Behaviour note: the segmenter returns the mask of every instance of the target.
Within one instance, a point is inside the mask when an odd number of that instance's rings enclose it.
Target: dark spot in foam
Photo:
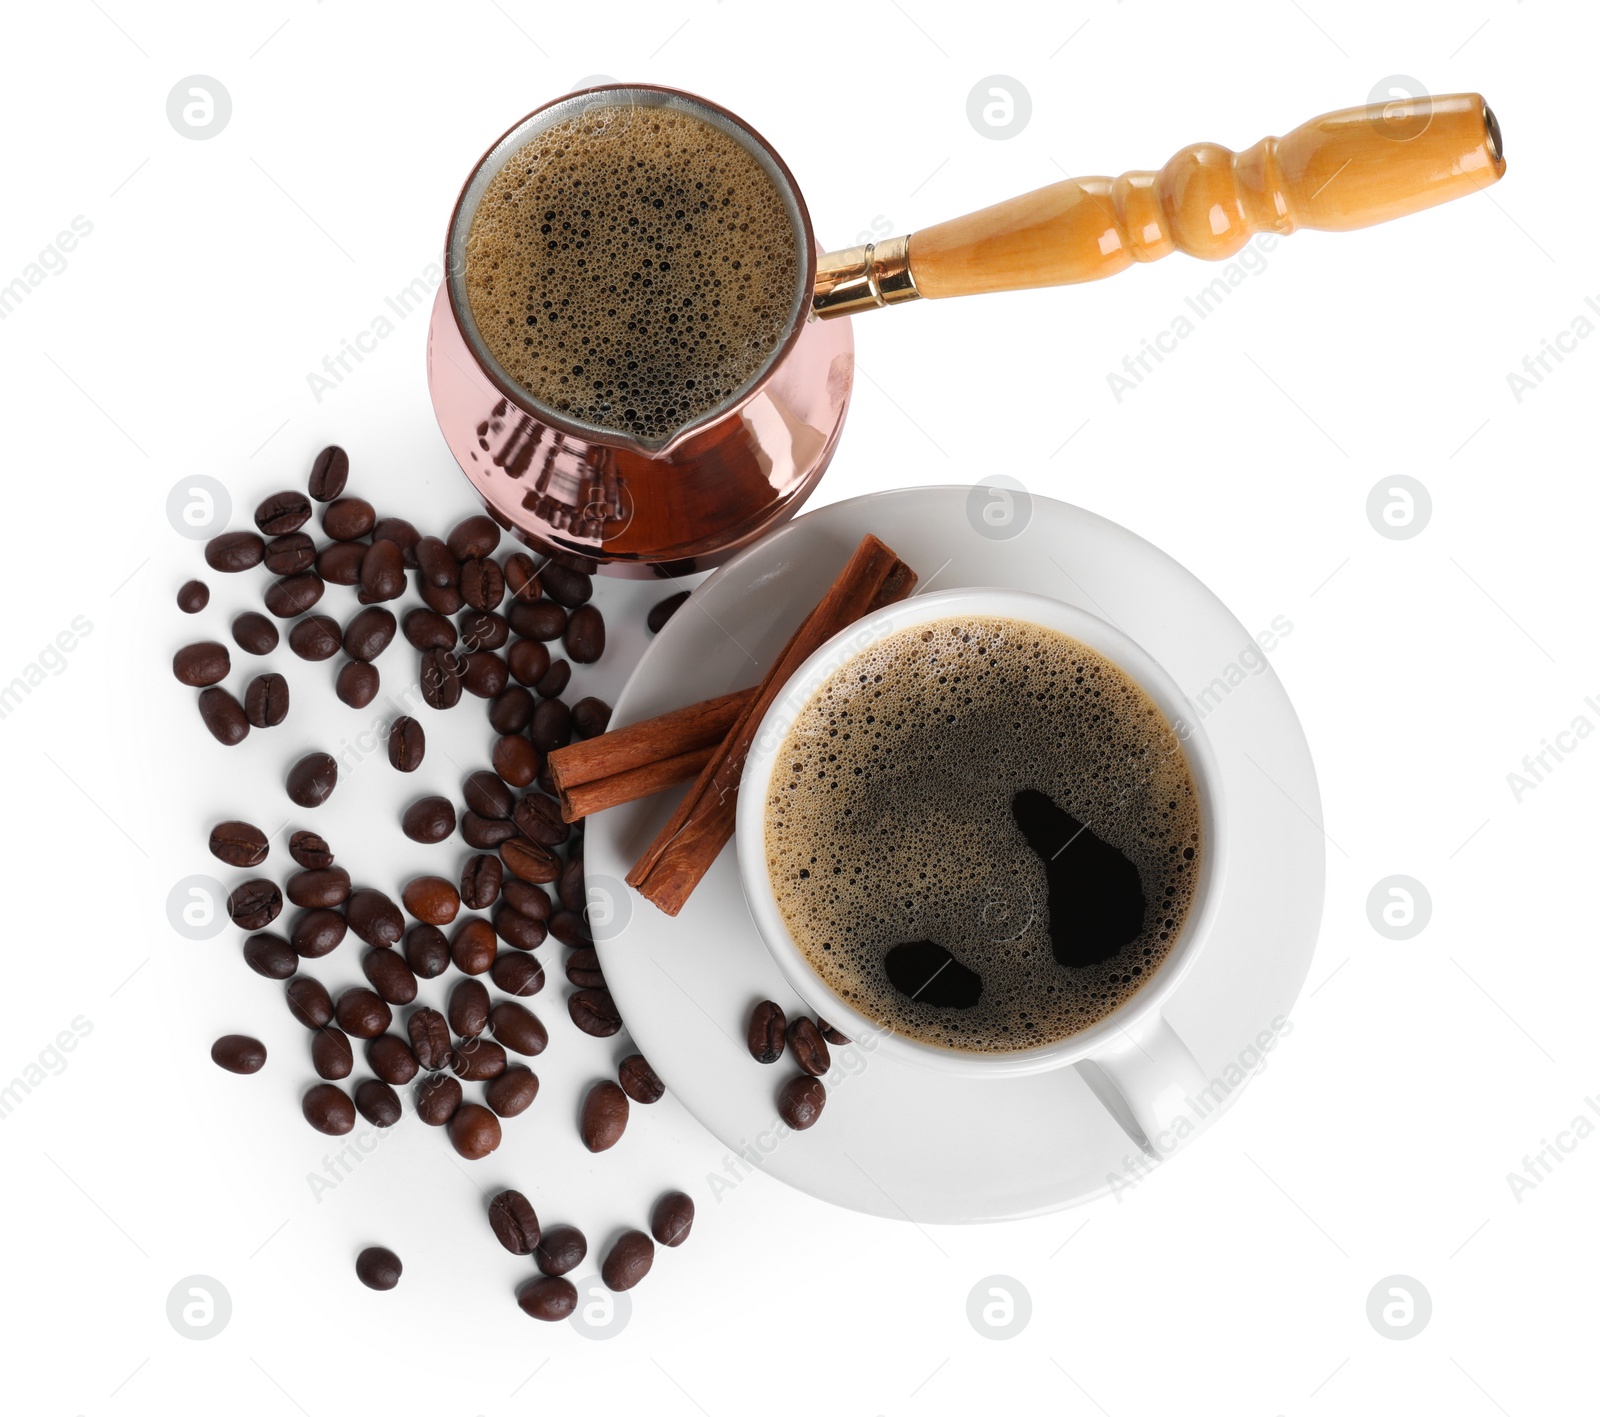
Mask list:
[[[934,1007],[963,1009],[976,1006],[982,994],[983,984],[980,976],[957,960],[947,949],[931,941],[923,940],[894,945],[884,956],[884,967],[891,984],[903,995]]]

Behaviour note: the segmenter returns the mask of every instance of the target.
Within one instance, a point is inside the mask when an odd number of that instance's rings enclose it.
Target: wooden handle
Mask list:
[[[1312,120],[1282,138],[1267,137],[1240,155],[1211,142],[1196,144],[1177,153],[1160,171],[1068,180],[920,231],[909,237],[909,267],[919,295],[935,298],[1082,282],[1113,275],[1136,261],[1154,261],[1176,250],[1211,261],[1235,254],[1255,232],[1291,233],[1298,229],[1351,230],[1400,217],[1489,186],[1506,171],[1497,123],[1479,94],[1462,94],[1341,110]]]

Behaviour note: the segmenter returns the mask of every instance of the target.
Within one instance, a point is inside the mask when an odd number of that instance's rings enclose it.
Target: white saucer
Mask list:
[[[1249,1079],[1256,1037],[1289,1012],[1309,968],[1321,912],[1325,867],[1319,796],[1310,754],[1293,708],[1270,666],[1253,674],[1255,639],[1205,586],[1165,554],[1120,526],[1071,505],[1016,493],[1008,524],[992,526],[983,511],[1001,505],[987,489],[919,488],[860,497],[806,514],[738,556],[703,582],[645,653],[616,705],[617,726],[754,683],[867,531],[879,536],[920,573],[922,587],[1000,586],[1049,595],[1108,619],[1143,646],[1195,701],[1216,752],[1232,825],[1231,865],[1214,935],[1165,1011],[1228,1106]],[[792,1068],[756,1064],[742,1041],[750,1009],[762,997],[800,1009],[752,925],[730,843],[676,919],[619,885],[678,799],[676,792],[602,813],[589,824],[585,851],[594,929],[605,975],[636,1043],[680,1101],[730,1149],[767,1173],[824,1200],[877,1215],[941,1224],[1023,1217],[1071,1206],[1106,1192],[1139,1150],[1074,1069],[1012,1079],[965,1080],[898,1063],[855,1046],[834,1048],[825,1113],[812,1131],[786,1134],[775,1114],[775,1093]]]

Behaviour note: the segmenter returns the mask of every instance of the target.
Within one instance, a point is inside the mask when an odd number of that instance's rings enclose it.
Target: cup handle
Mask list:
[[[1205,1106],[1203,1099],[1211,1084],[1191,1052],[1166,1018],[1159,1013],[1122,1031],[1106,1049],[1076,1064],[1080,1076],[1144,1153],[1161,1160],[1175,1152],[1216,1116],[1219,1109]]]

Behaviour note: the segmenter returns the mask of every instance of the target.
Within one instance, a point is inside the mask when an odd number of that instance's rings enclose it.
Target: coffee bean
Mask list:
[[[468,653],[463,658],[463,689],[477,697],[485,699],[494,699],[504,691],[508,682],[509,674],[505,661],[498,655],[489,651],[481,650]]]
[[[789,1079],[781,1088],[778,1095],[778,1111],[781,1119],[794,1130],[807,1130],[820,1118],[826,1100],[825,1086],[817,1078],[800,1074]]]
[[[259,878],[244,882],[230,893],[227,906],[230,917],[239,928],[252,931],[263,929],[276,919],[282,908],[282,896],[277,885],[270,880]]]
[[[458,586],[467,605],[477,611],[492,611],[501,603],[505,592],[505,582],[500,566],[491,558],[474,556],[464,560],[461,565],[458,580]]]
[[[176,602],[182,613],[193,614],[204,609],[209,602],[209,587],[202,580],[192,579],[182,585],[177,593]]]
[[[406,612],[401,622],[402,632],[409,643],[419,650],[454,648],[457,637],[455,627],[449,619],[431,610],[420,608],[414,608]]]
[[[491,703],[488,715],[491,725],[498,734],[518,733],[527,728],[535,718],[535,699],[525,687],[512,686],[498,695]]]
[[[747,1044],[749,1052],[756,1061],[765,1064],[775,1063],[784,1053],[786,1036],[786,1019],[783,1011],[774,1001],[764,1000],[757,1004],[749,1020],[747,1031]]]
[[[819,1031],[828,1042],[835,1045],[846,1045],[850,1043],[850,1039],[820,1018],[816,1020]]]
[[[655,1247],[652,1239],[641,1231],[627,1230],[615,1241],[601,1265],[601,1277],[606,1286],[616,1292],[630,1290],[646,1277],[652,1267]]]
[[[641,1054],[633,1054],[623,1059],[619,1067],[619,1081],[623,1091],[635,1102],[648,1105],[658,1102],[665,1092],[664,1084],[654,1070]]]
[[[521,1192],[508,1189],[492,1197],[488,1207],[488,1218],[493,1233],[506,1250],[515,1255],[531,1255],[538,1245],[541,1237],[539,1222],[533,1206]]]
[[[358,586],[368,548],[365,544],[357,542],[334,542],[319,550],[316,559],[316,572],[328,583],[346,586]]]
[[[247,653],[259,656],[271,653],[279,644],[279,631],[272,621],[257,612],[250,611],[239,614],[232,623],[231,630],[235,643]]]
[[[279,578],[269,584],[263,594],[263,600],[269,612],[280,619],[291,619],[308,611],[323,596],[324,582],[315,571],[306,571]]]
[[[558,895],[564,907],[569,911],[582,913],[586,908],[587,903],[584,879],[584,869],[581,855],[571,855],[564,866],[558,884]]]
[[[463,869],[459,890],[461,902],[469,909],[482,910],[490,908],[499,899],[502,877],[502,867],[497,857],[479,854],[470,858]]]
[[[342,992],[335,1004],[335,1016],[341,1028],[357,1038],[368,1039],[374,1038],[386,1031],[392,1019],[392,1010],[373,990],[357,985]]]
[[[370,503],[358,497],[344,496],[331,501],[322,512],[322,526],[325,533],[333,540],[346,542],[359,540],[370,533],[376,523],[376,514]]]
[[[302,1111],[306,1120],[314,1129],[331,1136],[344,1136],[353,1129],[356,1115],[354,1106],[348,1095],[331,1083],[324,1082],[315,1085],[306,1092],[302,1100]]]
[[[491,611],[475,611],[461,616],[460,632],[463,645],[471,650],[497,650],[505,646],[509,639],[509,625],[503,616]]]
[[[303,958],[320,958],[332,952],[344,939],[348,927],[344,915],[332,909],[319,908],[306,911],[297,917],[290,933],[290,940],[297,954]]]
[[[536,685],[547,671],[550,663],[550,653],[545,644],[533,639],[518,638],[510,646],[507,652],[508,667],[511,675],[520,683],[529,686]]]
[[[362,965],[364,973],[380,997],[391,1006],[402,1006],[414,1002],[418,992],[416,976],[404,958],[394,948],[368,948],[363,956]]]
[[[326,841],[319,834],[306,830],[297,830],[289,837],[288,850],[293,860],[305,870],[323,870],[333,865],[334,856]]]
[[[314,752],[304,756],[291,767],[286,779],[286,793],[295,804],[308,809],[323,805],[331,795],[337,782],[338,770],[336,761],[328,753]]]
[[[257,676],[247,684],[245,702],[246,716],[251,725],[258,728],[275,727],[285,720],[289,707],[289,691],[287,681],[281,674],[270,673]]]
[[[665,598],[654,605],[647,615],[647,628],[651,634],[659,633],[677,610],[689,597],[690,591],[681,591]]]
[[[488,1039],[474,1038],[462,1041],[452,1052],[451,1067],[453,1072],[464,1081],[490,1081],[506,1071],[506,1054],[501,1045]]]
[[[510,1118],[519,1115],[532,1105],[539,1091],[539,1078],[525,1065],[516,1064],[506,1067],[504,1071],[485,1085],[484,1093],[486,1103],[499,1117]]]
[[[507,944],[519,950],[534,950],[544,942],[548,929],[544,923],[523,915],[508,906],[503,905],[493,915],[493,928],[496,935]]]
[[[462,814],[461,822],[461,834],[467,845],[478,850],[493,850],[518,834],[513,822],[485,818],[476,813],[469,811]]]
[[[288,645],[298,657],[311,662],[325,661],[337,653],[341,645],[341,633],[337,622],[328,615],[311,615],[297,621],[289,628]]]
[[[342,643],[345,652],[353,661],[371,662],[380,656],[394,638],[397,626],[394,614],[380,606],[371,606],[355,614],[344,633]]]
[[[409,880],[402,891],[402,904],[411,915],[422,922],[437,925],[447,924],[455,919],[460,910],[461,900],[456,888],[452,883],[439,876],[424,876]]]
[[[545,594],[552,600],[568,608],[575,608],[583,605],[592,597],[592,579],[586,574],[568,569],[551,560],[540,569],[540,576]]]
[[[211,1047],[211,1058],[216,1065],[232,1073],[244,1075],[256,1073],[263,1067],[266,1060],[266,1047],[262,1042],[248,1035],[230,1034],[218,1038]]]
[[[413,1011],[407,1019],[407,1031],[412,1051],[421,1067],[429,1071],[438,1071],[448,1066],[451,1049],[451,1040],[449,1026],[444,1016],[435,1009],[426,1006]]]
[[[401,549],[404,567],[411,568],[417,567],[416,548],[421,536],[415,526],[407,520],[399,517],[382,517],[377,520],[370,535],[373,542],[386,541],[396,544]]]
[[[473,978],[457,982],[451,990],[447,1006],[447,1019],[454,1032],[464,1038],[470,1038],[482,1033],[488,1024],[490,1004],[488,991],[479,980]]]
[[[421,576],[420,571],[417,586],[418,592],[425,605],[436,613],[447,616],[454,616],[462,610],[464,603],[458,589],[454,583],[443,587],[435,586]]]
[[[500,1122],[493,1112],[483,1105],[471,1102],[462,1104],[449,1121],[448,1129],[451,1142],[458,1154],[469,1160],[481,1159],[497,1149],[502,1139]]]
[[[517,1291],[518,1306],[530,1317],[547,1322],[556,1322],[570,1317],[577,1308],[578,1293],[574,1285],[564,1278],[542,1277],[523,1284]]]
[[[521,837],[505,841],[500,847],[500,855],[505,869],[512,875],[531,884],[543,884],[556,880],[560,873],[561,863],[551,851]]]
[[[394,1086],[404,1086],[416,1076],[419,1068],[415,1055],[402,1039],[393,1034],[386,1033],[367,1044],[367,1063],[380,1079]],[[388,952],[376,951],[381,955]]]
[[[535,779],[541,765],[541,757],[525,737],[514,735],[503,735],[496,740],[491,756],[493,767],[502,780],[513,787],[521,788],[529,786]]]
[[[415,1094],[417,1115],[425,1123],[432,1126],[445,1126],[462,1104],[463,1095],[460,1083],[454,1077],[441,1073],[433,1073],[418,1084]]]
[[[260,563],[264,555],[265,545],[262,537],[252,532],[231,532],[218,535],[207,542],[204,553],[207,564],[214,570],[223,573],[238,573],[252,568]]]
[[[821,1077],[829,1071],[831,1063],[828,1047],[815,1023],[809,1017],[801,1016],[790,1022],[787,1032],[788,1044],[796,1064],[803,1072],[815,1077]]]
[[[252,824],[240,821],[227,821],[218,824],[210,833],[208,844],[211,854],[228,865],[243,869],[253,868],[266,859],[269,853],[269,842],[264,833]]]
[[[564,694],[570,682],[572,672],[570,663],[566,660],[556,660],[534,687],[537,694],[545,698],[556,698]]]
[[[353,1067],[353,1054],[348,1036],[334,1027],[324,1027],[313,1034],[311,1044],[311,1054],[314,1069],[319,1077],[332,1081],[342,1080],[350,1075]]]
[[[459,563],[443,541],[433,536],[422,536],[416,544],[415,554],[421,582],[439,589],[456,587],[459,575]]]
[[[571,951],[566,962],[566,974],[570,982],[579,988],[600,989],[605,987],[605,982],[598,960],[597,952],[591,947],[582,947]]]
[[[263,562],[267,570],[275,576],[284,576],[317,569],[318,560],[315,544],[309,535],[298,531],[275,537],[266,544]]]
[[[298,968],[298,956],[289,942],[276,934],[264,933],[251,936],[243,946],[243,958],[253,971],[264,977],[276,980],[290,979]]]
[[[604,619],[599,609],[590,603],[573,611],[565,631],[563,642],[572,661],[581,664],[597,663],[604,653],[606,639]]]
[[[518,952],[509,952],[498,955],[491,966],[490,977],[499,989],[508,994],[523,997],[535,995],[543,988],[545,980],[543,968],[532,955]]]
[[[397,1123],[401,1118],[403,1110],[399,1097],[388,1083],[370,1077],[358,1084],[355,1094],[355,1104],[362,1117],[372,1125],[381,1128],[387,1128]]]
[[[507,904],[519,913],[535,920],[548,921],[552,908],[548,895],[538,885],[530,884],[514,877],[507,877],[502,883],[502,895]]]
[[[420,765],[425,755],[425,735],[422,725],[412,717],[403,715],[396,718],[391,726],[388,742],[388,754],[391,765],[397,770],[403,772],[415,771]]]
[[[226,677],[232,667],[229,652],[220,642],[206,641],[187,645],[175,653],[172,663],[173,673],[180,683],[193,687],[203,687],[216,684]]]
[[[457,968],[467,975],[479,975],[489,971],[495,962],[497,949],[494,933],[488,922],[475,918],[464,921],[457,929],[451,941],[451,958]]]
[[[401,818],[402,832],[409,838],[420,843],[429,844],[443,841],[453,833],[456,823],[455,808],[448,799],[440,796],[428,796],[416,800],[406,807]]]
[[[334,1011],[332,1000],[325,986],[314,977],[301,975],[291,980],[286,987],[285,995],[291,1014],[306,1028],[314,1030],[321,1029],[333,1021]]]
[[[524,836],[542,846],[553,847],[564,843],[571,834],[571,827],[563,820],[560,803],[554,798],[538,793],[529,793],[520,798],[516,803],[512,813],[513,822]]]
[[[590,930],[584,917],[574,911],[562,910],[552,915],[549,924],[550,931],[560,941],[574,950],[592,946],[593,942]]]
[[[404,920],[398,907],[383,892],[370,888],[362,888],[352,892],[345,906],[345,916],[350,929],[367,944],[379,947],[393,946],[400,940],[404,931]]]
[[[369,1288],[380,1291],[392,1290],[398,1284],[402,1271],[401,1260],[390,1250],[383,1247],[368,1247],[360,1252],[356,1261],[356,1271],[358,1279]]]
[[[587,1254],[587,1243],[583,1234],[577,1227],[566,1224],[543,1227],[540,1239],[534,1251],[535,1264],[545,1276],[557,1277],[570,1272],[583,1262]]]
[[[351,887],[349,874],[341,867],[302,870],[292,875],[286,883],[285,891],[292,904],[307,908],[329,908],[341,905],[349,898]]]
[[[486,770],[480,770],[469,775],[462,784],[463,798],[468,808],[481,816],[496,819],[505,819],[511,816],[515,800],[511,790],[497,774]]]
[[[573,1021],[583,1032],[596,1037],[609,1037],[617,1033],[622,1025],[621,1017],[608,990],[601,988],[588,988],[579,990],[568,997],[568,1011]]]
[[[536,566],[532,557],[523,552],[514,552],[503,558],[503,572],[508,596],[514,599],[537,600],[543,591]]]
[[[499,526],[488,516],[479,515],[467,518],[451,530],[446,540],[449,551],[460,562],[476,557],[485,557],[491,554],[499,543],[501,534]]]
[[[570,743],[572,735],[572,722],[571,711],[561,699],[547,699],[539,703],[532,717],[528,735],[533,746],[546,755]]]
[[[374,540],[363,557],[359,580],[361,601],[368,604],[393,600],[403,595],[406,587],[404,552],[398,543],[388,540]]]
[[[580,1135],[586,1147],[592,1152],[608,1150],[618,1142],[623,1134],[628,1119],[629,1105],[626,1095],[617,1083],[605,1080],[593,1085],[585,1096],[580,1113]]]
[[[310,519],[312,509],[306,494],[290,490],[271,494],[257,506],[254,515],[255,525],[265,536],[279,536],[296,531]]]
[[[529,640],[547,642],[559,638],[565,629],[567,618],[566,609],[551,600],[532,601],[519,599],[511,602],[506,611],[507,619],[513,632]]]
[[[439,928],[429,925],[417,925],[407,933],[405,941],[405,955],[407,963],[419,978],[428,979],[439,977],[451,963],[449,943]]]
[[[659,1198],[652,1209],[650,1222],[652,1235],[658,1243],[670,1247],[681,1245],[688,1237],[693,1223],[695,1210],[692,1198],[680,1191],[669,1191]]]
[[[331,445],[319,452],[314,461],[308,481],[308,489],[312,498],[320,502],[329,502],[341,496],[346,484],[349,466],[348,454],[338,445]]]
[[[582,699],[572,706],[572,722],[574,731],[579,739],[589,739],[600,736],[607,731],[612,713],[612,707],[599,698],[591,696]]]
[[[548,1035],[544,1025],[532,1011],[512,1000],[503,1000],[493,1006],[488,1016],[488,1025],[495,1038],[508,1049],[526,1056],[536,1056],[543,1052],[548,1042]]]
[[[420,690],[424,701],[430,708],[443,709],[454,707],[460,700],[465,667],[452,650],[432,649],[422,653],[420,668]]]
[[[376,667],[370,663],[351,661],[343,665],[336,676],[335,691],[338,698],[348,706],[358,709],[366,707],[376,698],[380,687],[380,674]]]

